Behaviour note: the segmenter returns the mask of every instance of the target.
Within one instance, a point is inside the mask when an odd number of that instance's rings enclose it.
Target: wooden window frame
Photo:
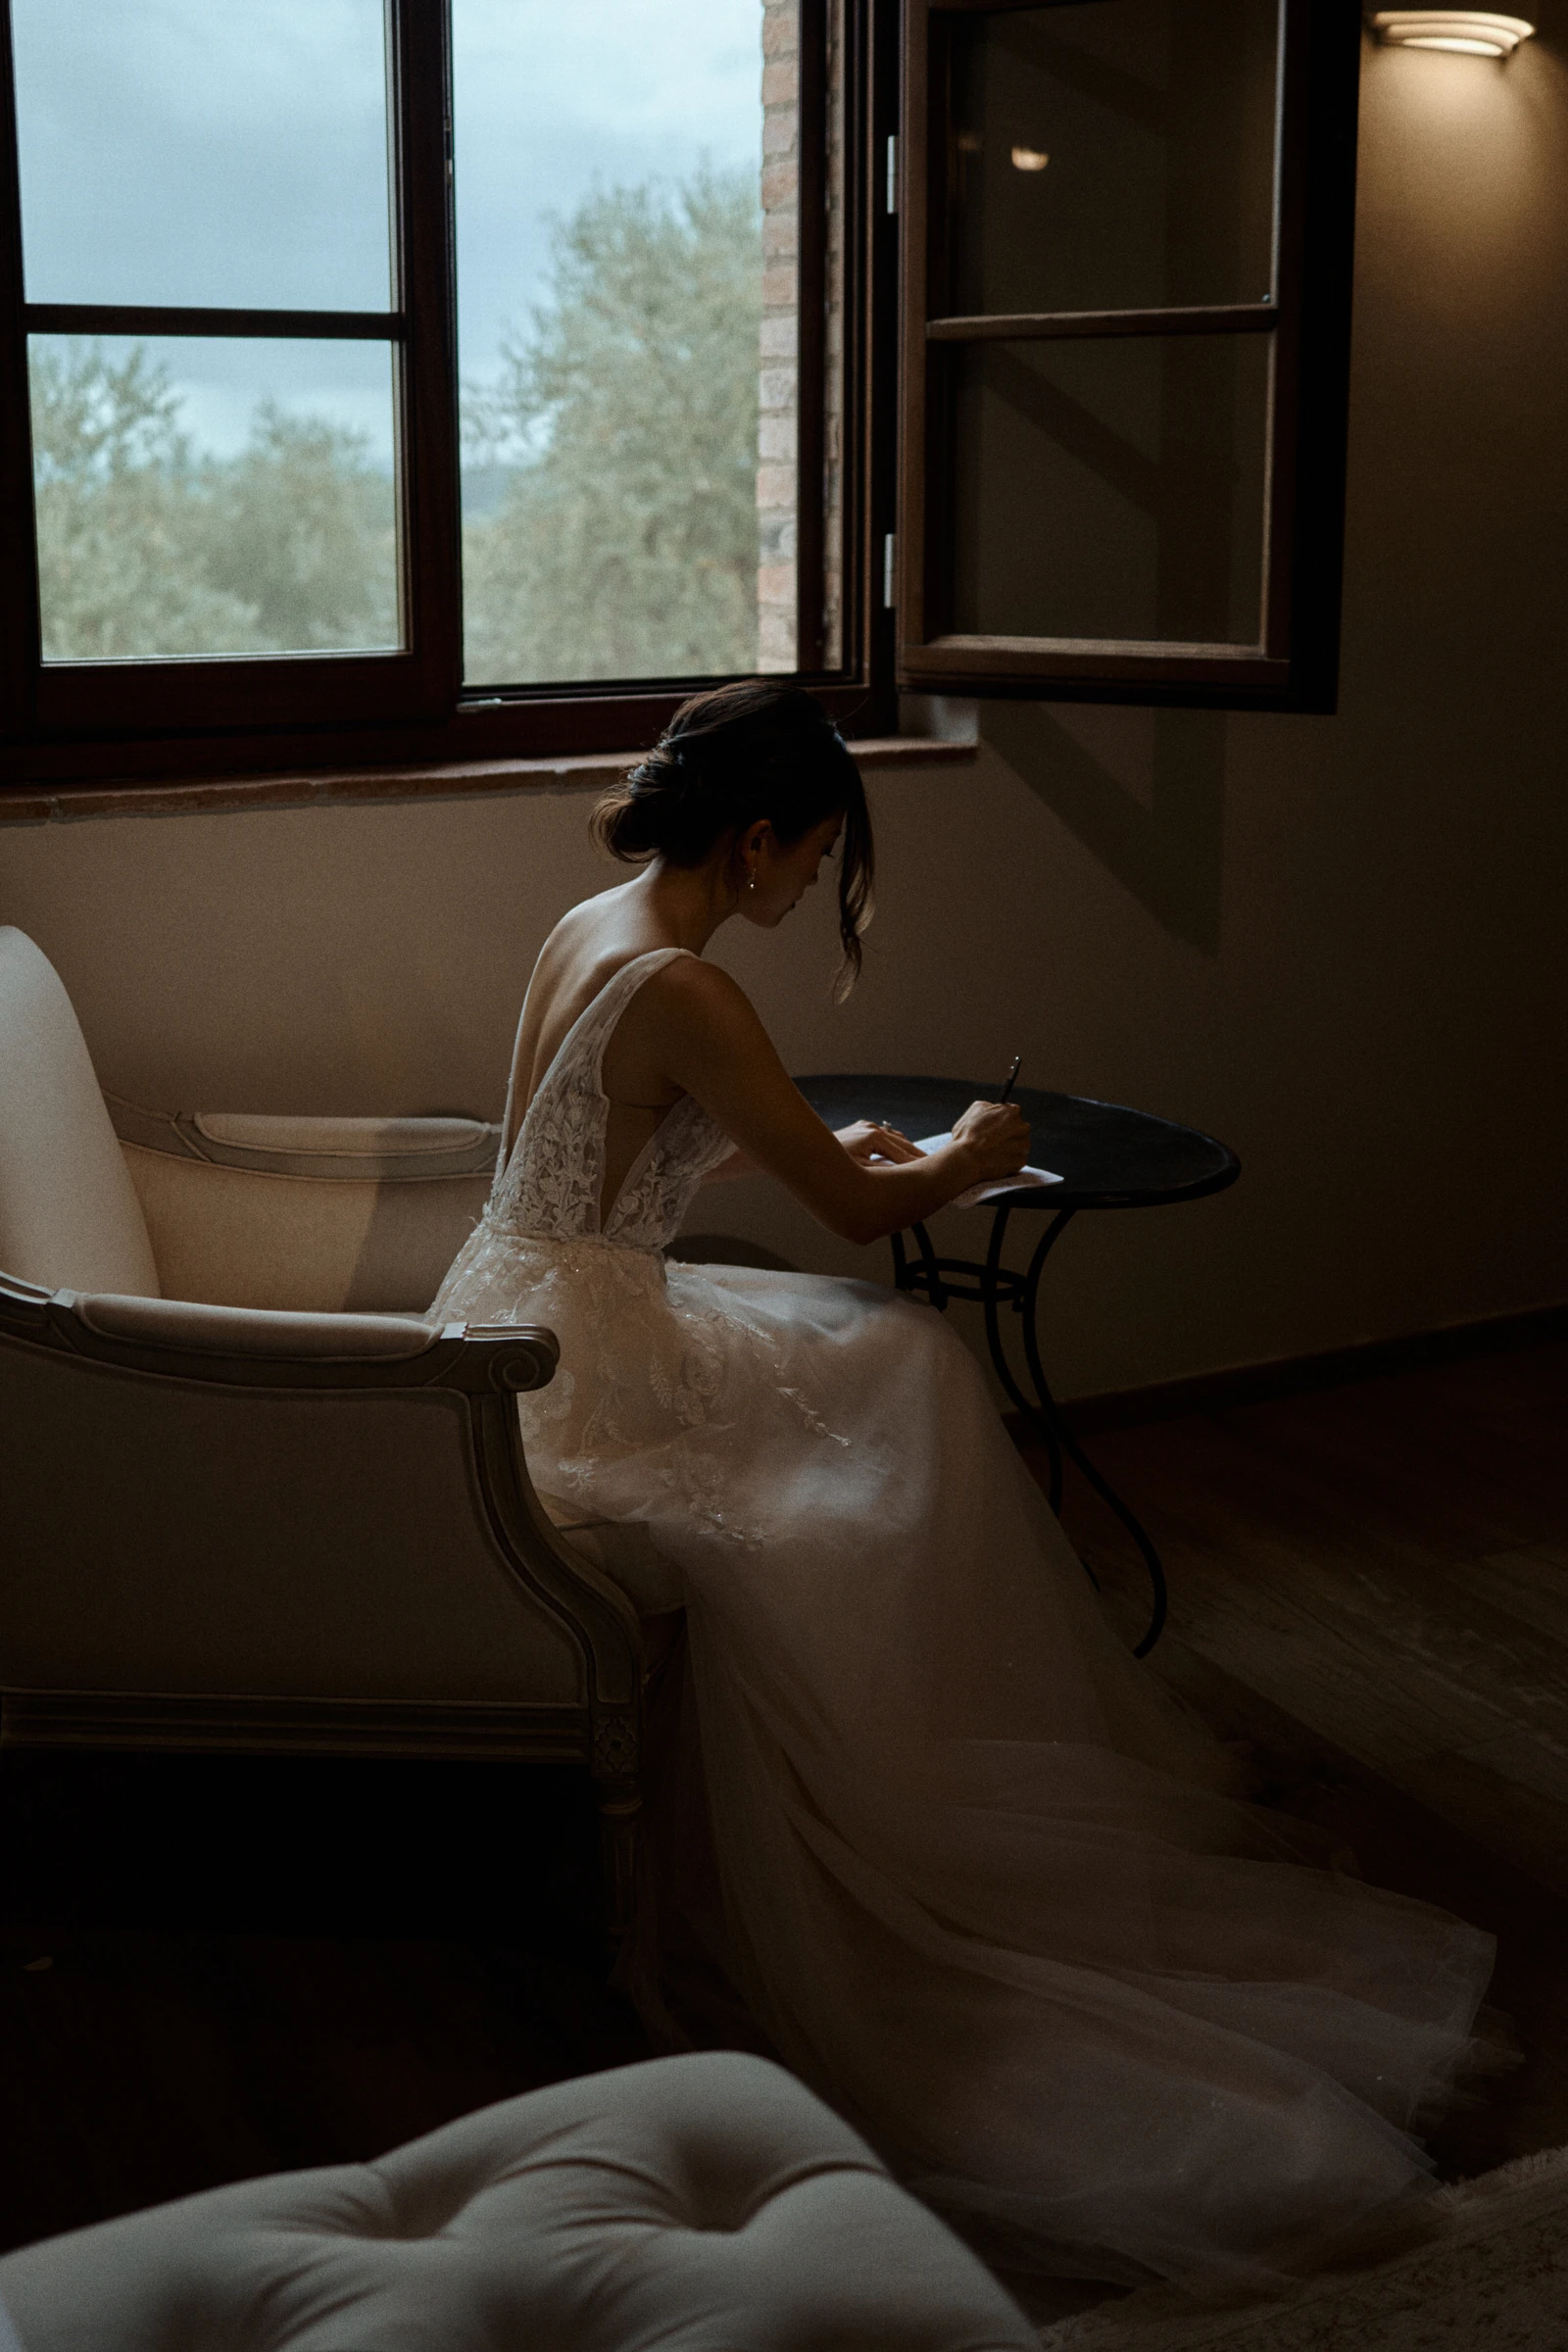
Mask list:
[[[1077,0],[905,0],[904,102],[899,154],[904,231],[897,683],[922,693],[1326,711],[1335,708],[1339,647],[1361,9],[1351,0],[1281,0],[1275,273],[1271,302],[1198,308],[959,318],[931,313],[932,292],[941,290],[940,210],[933,197],[945,145],[932,139],[931,124],[946,39],[956,17],[1081,3]],[[1261,627],[1256,648],[954,633],[945,626],[952,583],[951,522],[943,510],[953,466],[945,417],[932,381],[949,346],[976,341],[1218,333],[1265,332],[1274,344],[1265,468]]]
[[[801,0],[799,674],[848,731],[880,736],[896,726],[896,691],[1330,710],[1338,664],[1359,11],[1347,0],[1286,0],[1276,303],[1203,314],[1123,314],[1050,324],[1054,333],[1270,331],[1277,351],[1269,452],[1265,633],[1255,654],[1054,640],[960,639],[923,630],[942,607],[941,543],[924,528],[931,451],[925,385],[931,352],[963,331],[927,320],[926,71],[931,17],[1040,4],[1042,0],[844,0],[843,662],[823,668],[823,419],[828,0]],[[27,331],[342,333],[391,342],[402,369],[401,525],[405,554],[406,652],[43,665],[31,530],[0,542],[0,785],[455,767],[630,748],[651,741],[695,681],[467,690],[463,688],[450,41],[447,0],[392,0],[392,122],[396,160],[399,309],[376,316],[24,305],[9,5],[0,3],[0,488],[11,515],[31,518],[33,498],[26,349]],[[888,140],[898,134],[899,218],[887,202]],[[896,611],[884,596],[884,557],[896,533]]]
[[[457,551],[455,372],[450,301],[450,239],[446,230],[448,76],[440,9],[423,0],[395,0],[389,14],[388,101],[395,307],[387,312],[263,311],[200,307],[30,304],[24,299],[13,58],[8,6],[0,92],[0,326],[6,342],[0,390],[6,416],[0,463],[8,511],[31,518],[33,506],[27,358],[30,332],[368,340],[388,346],[393,366],[404,650],[86,662],[43,662],[32,532],[23,532],[6,564],[4,594],[14,664],[4,680],[6,731],[41,738],[114,734],[139,735],[268,727],[283,712],[296,727],[328,726],[375,710],[391,720],[419,720],[446,707],[458,658],[455,612],[445,587]]]
[[[43,663],[33,530],[15,530],[0,548],[0,784],[440,765],[628,748],[649,742],[698,680],[465,690],[464,684],[449,0],[389,0],[397,308],[377,315],[27,304],[24,298],[16,101],[8,0],[0,0],[0,492],[11,514],[32,521],[33,489],[27,359],[28,332],[340,335],[390,343],[400,371],[399,485],[406,650],[382,653]],[[875,200],[873,164],[896,121],[899,42],[896,0],[846,0],[842,69],[844,121],[843,662],[829,671],[822,664],[824,565],[825,150],[829,0],[801,0],[799,673],[846,727],[877,735],[895,724],[892,617],[869,589],[869,553],[893,526],[897,228]]]

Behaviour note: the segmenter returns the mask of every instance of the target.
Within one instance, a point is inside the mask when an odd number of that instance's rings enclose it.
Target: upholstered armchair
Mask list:
[[[343,1120],[156,1114],[104,1100],[66,989],[41,952],[17,929],[0,929],[0,1740],[7,1743],[581,1760],[594,1779],[604,1823],[611,1926],[625,1920],[638,1801],[644,1665],[639,1617],[669,1602],[641,1530],[556,1521],[535,1493],[516,1425],[515,1396],[552,1379],[557,1344],[543,1328],[434,1326],[417,1319],[485,1198],[496,1131],[468,1119]]]

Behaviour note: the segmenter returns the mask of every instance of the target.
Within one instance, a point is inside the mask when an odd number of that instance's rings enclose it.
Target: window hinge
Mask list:
[[[897,135],[891,134],[887,137],[886,158],[886,211],[889,216],[897,216],[899,209],[898,161],[899,141]]]
[[[896,586],[897,538],[895,533],[888,533],[884,536],[883,559],[883,605],[886,610],[896,610],[897,603]]]

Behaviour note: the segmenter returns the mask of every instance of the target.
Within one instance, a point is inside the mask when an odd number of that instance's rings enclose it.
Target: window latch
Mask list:
[[[886,211],[889,216],[897,216],[899,212],[898,156],[899,141],[897,135],[889,134],[886,144]]]
[[[895,533],[888,533],[884,535],[883,558],[883,608],[892,612],[897,606],[896,581],[897,538]]]

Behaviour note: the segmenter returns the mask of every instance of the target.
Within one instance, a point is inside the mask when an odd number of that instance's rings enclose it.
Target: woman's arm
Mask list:
[[[1029,1142],[1028,1125],[1014,1105],[975,1104],[962,1115],[952,1143],[928,1154],[913,1153],[899,1164],[878,1164],[858,1156],[824,1125],[795,1087],[743,990],[715,965],[684,957],[654,977],[645,994],[657,1030],[649,1038],[673,1084],[692,1095],[731,1137],[749,1164],[774,1175],[827,1227],[853,1243],[867,1244],[927,1217],[976,1182],[1004,1178],[1024,1164]]]
[[[703,1184],[711,1184],[759,1172],[757,1165],[744,1151],[735,1149],[718,1165],[709,1170],[702,1179]]]
[[[833,1131],[837,1140],[853,1157],[864,1163],[876,1160],[904,1162],[922,1156],[902,1132],[874,1122],[859,1121],[845,1129]],[[701,1180],[710,1183],[760,1172],[758,1163],[738,1148]]]

